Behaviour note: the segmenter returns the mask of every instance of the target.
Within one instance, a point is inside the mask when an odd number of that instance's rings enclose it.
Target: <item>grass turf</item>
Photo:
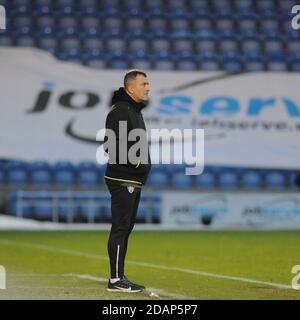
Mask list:
[[[233,231],[135,231],[130,238],[126,261],[126,276],[133,281],[146,285],[159,293],[162,299],[300,299],[300,291],[292,289],[274,287],[260,283],[212,277],[208,275],[198,274],[197,271],[257,280],[258,281],[290,285],[293,276],[291,272],[292,266],[300,264],[300,231],[241,232]],[[109,265],[106,248],[108,236],[108,231],[56,231],[22,232],[0,231],[0,264],[6,268],[7,278],[7,290],[0,290],[0,299],[149,299],[149,292],[133,294],[106,292],[106,280],[109,274]],[[171,271],[167,268],[181,268]],[[85,279],[82,275],[91,276]]]

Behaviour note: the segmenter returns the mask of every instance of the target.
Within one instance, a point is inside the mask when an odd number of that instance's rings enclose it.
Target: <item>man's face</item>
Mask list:
[[[128,90],[131,95],[136,102],[148,101],[148,94],[150,90],[149,87],[149,83],[146,77],[140,74],[136,76],[136,77],[130,84]]]

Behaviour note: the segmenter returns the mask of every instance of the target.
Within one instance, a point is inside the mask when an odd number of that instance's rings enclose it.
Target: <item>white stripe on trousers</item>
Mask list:
[[[120,245],[118,245],[117,248],[117,252],[116,267],[116,278],[119,278],[118,273],[118,269],[119,255]]]

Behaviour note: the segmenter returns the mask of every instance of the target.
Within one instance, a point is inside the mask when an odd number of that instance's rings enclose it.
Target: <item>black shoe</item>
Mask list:
[[[130,282],[127,278],[123,277],[118,281],[112,284],[109,278],[108,284],[107,291],[114,292],[121,292],[134,293],[143,291],[143,290],[142,286],[139,286],[134,284]]]
[[[128,279],[124,274],[123,278],[127,281],[135,286],[140,287],[143,291],[145,288],[145,286],[133,283],[129,280]]]

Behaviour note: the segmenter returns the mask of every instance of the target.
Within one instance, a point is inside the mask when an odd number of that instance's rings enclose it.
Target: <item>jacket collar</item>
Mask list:
[[[113,105],[117,102],[119,102],[124,101],[129,103],[130,107],[134,108],[135,110],[140,111],[144,108],[146,107],[147,103],[145,102],[141,102],[139,103],[137,102],[127,94],[124,88],[125,87],[120,87],[118,90],[114,91],[111,101],[111,105]]]

